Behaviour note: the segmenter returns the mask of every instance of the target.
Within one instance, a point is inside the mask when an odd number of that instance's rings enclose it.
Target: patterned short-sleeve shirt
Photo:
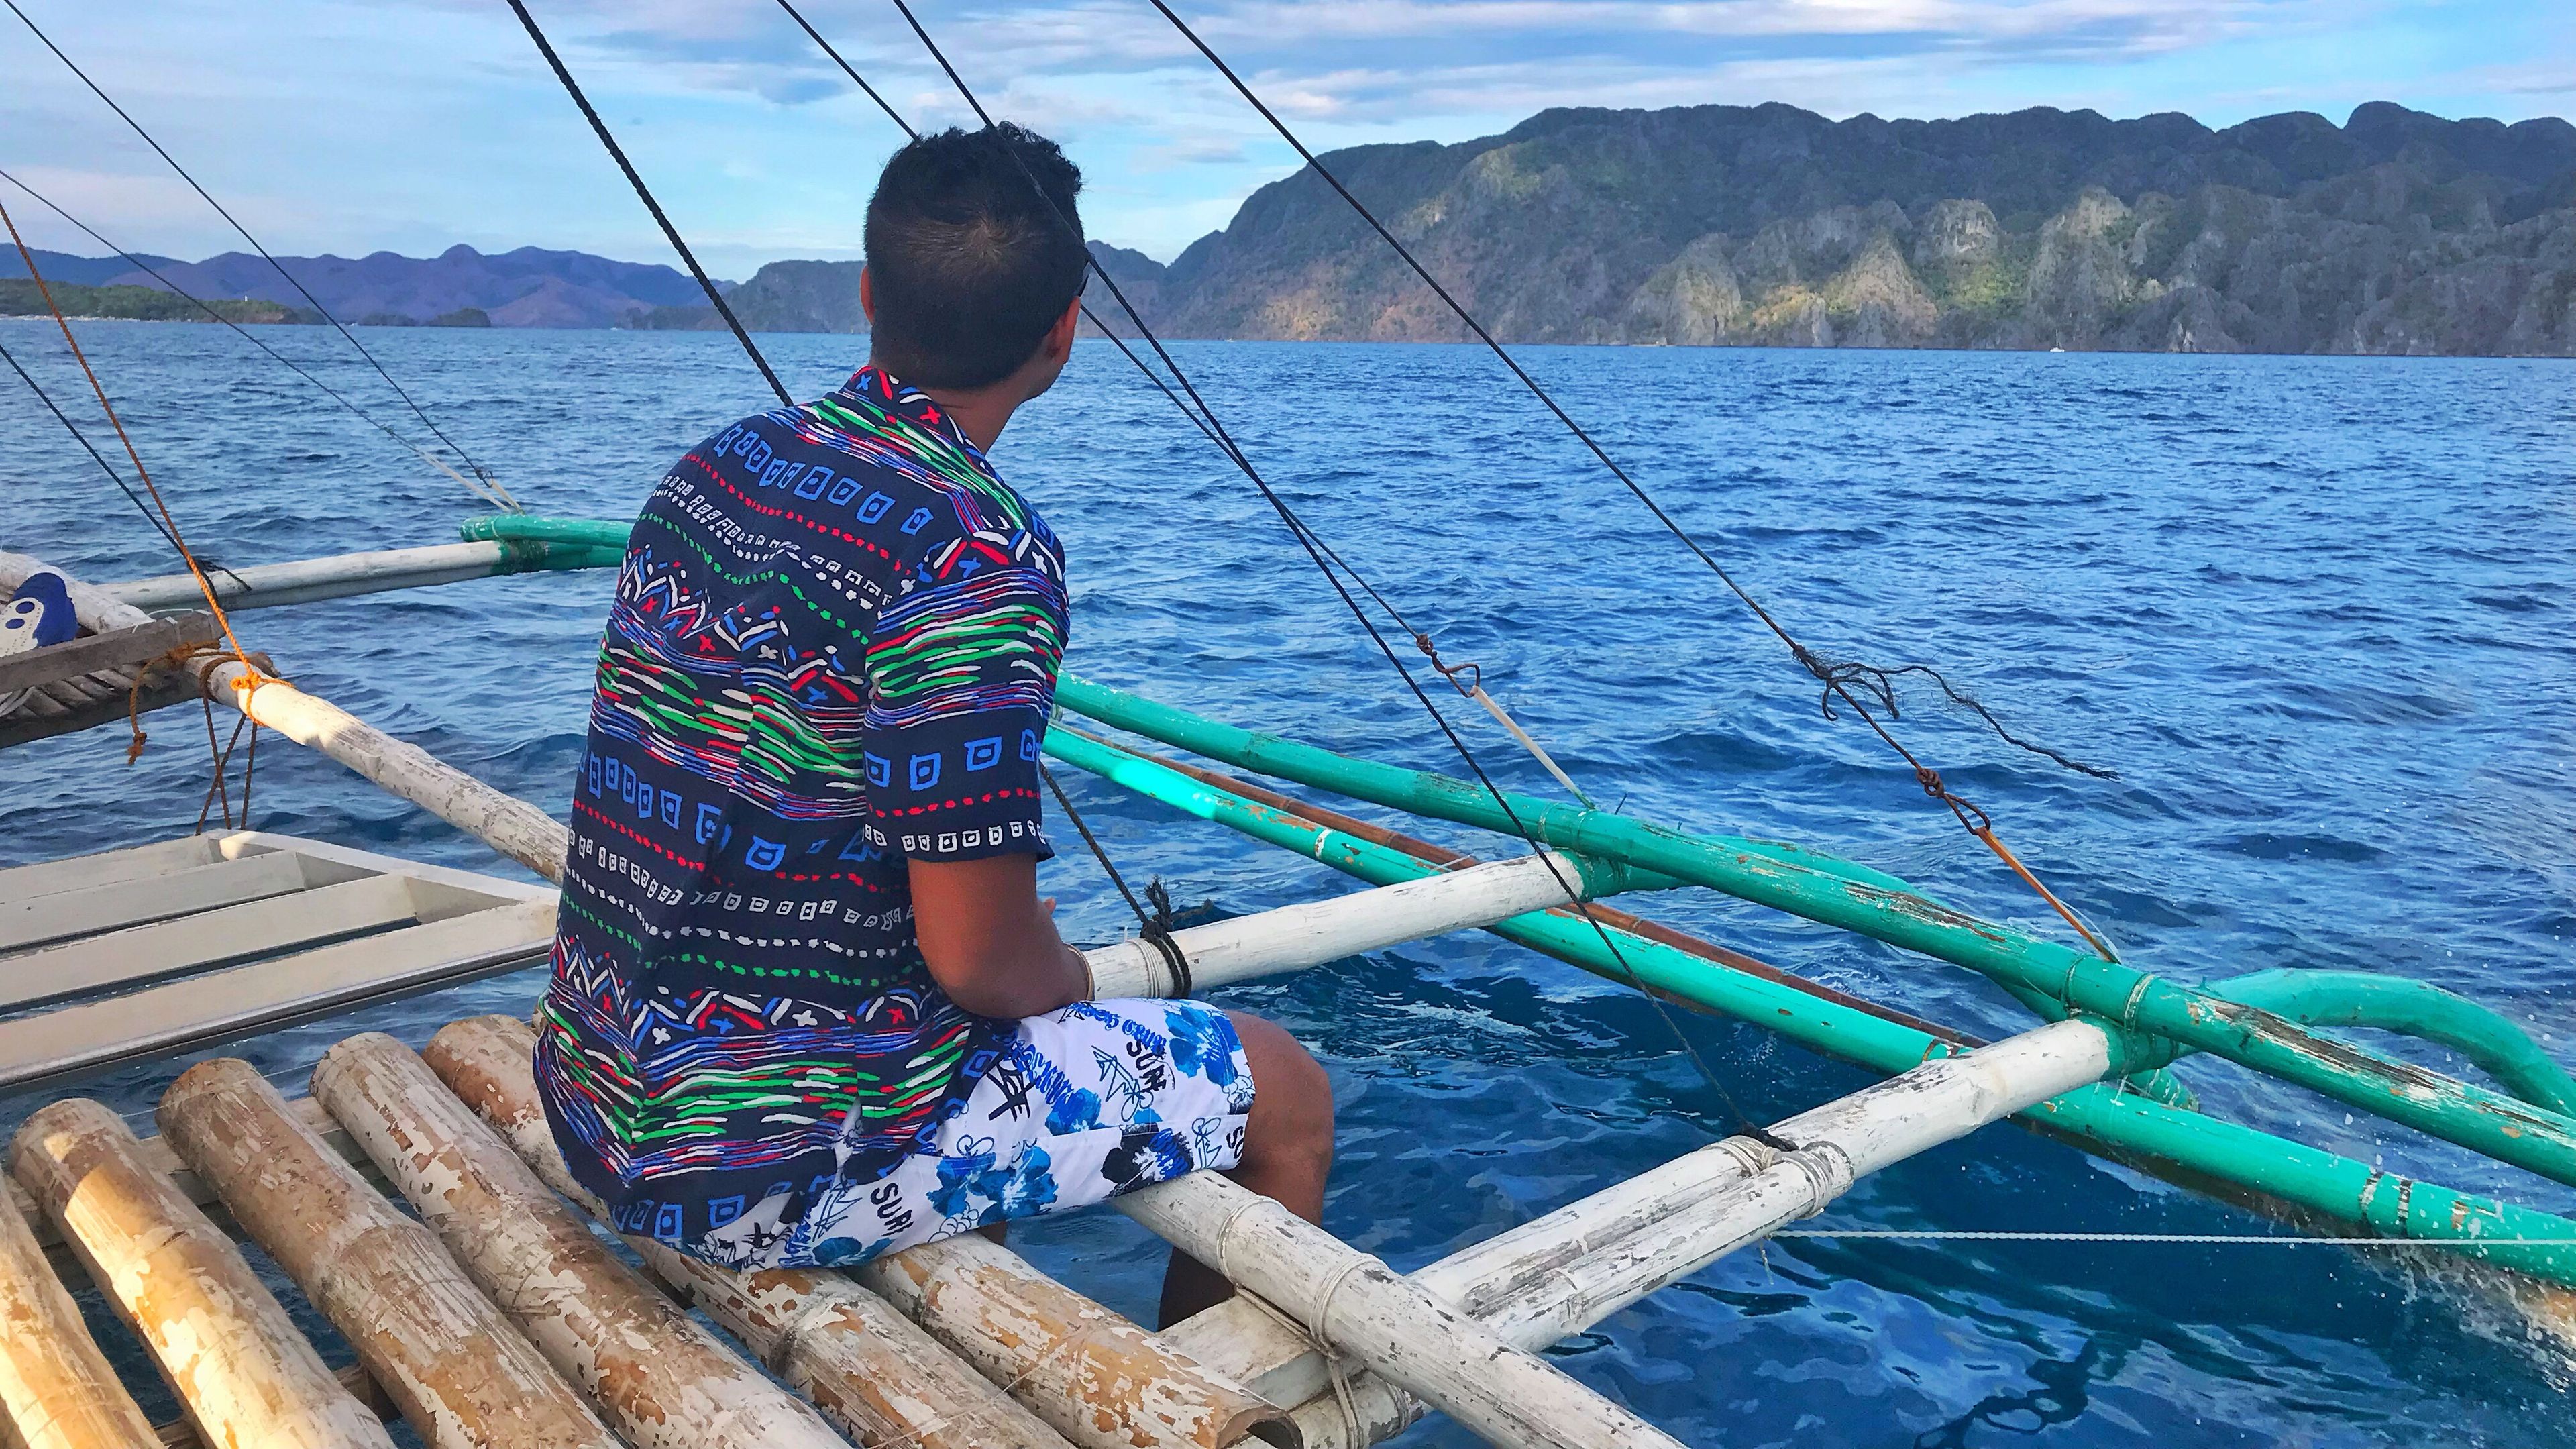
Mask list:
[[[745,419],[680,458],[637,519],[602,642],[536,1064],[551,1123],[577,1178],[611,1204],[621,1230],[690,1241],[784,1188],[801,1204],[839,1181],[880,1176],[985,1072],[1006,1032],[952,1004],[930,976],[916,944],[906,863],[1052,853],[1041,831],[1039,752],[1067,627],[1062,550],[1050,531],[931,399],[872,368],[816,403]]]

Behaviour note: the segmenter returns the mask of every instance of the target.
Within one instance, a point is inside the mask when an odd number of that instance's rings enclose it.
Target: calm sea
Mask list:
[[[2055,770],[1910,687],[1902,731],[2135,961],[2188,981],[2283,965],[2407,972],[2504,1008],[2576,1062],[2576,600],[2576,372],[2562,362],[1532,348],[1525,360],[1765,600],[1824,652],[1888,664],[1937,663],[2022,734],[2120,773],[2108,782]],[[2334,1248],[1797,1241],[1738,1255],[1559,1348],[1564,1366],[1698,1445],[2565,1445],[2569,1359],[2493,1309]],[[1489,685],[1597,798],[1667,824],[1792,838],[1891,870],[1985,915],[2063,932],[1856,724],[1822,719],[1813,683],[1481,353],[1450,347],[1190,344],[1178,350],[1255,459],[1338,550]],[[1586,975],[1489,938],[1462,936],[1222,994],[1287,1022],[1329,1062],[1342,1103],[1331,1229],[1407,1268],[1722,1135],[1731,1124],[1652,1009]],[[1013,425],[996,458],[1069,541],[1076,670],[1219,717],[1426,769],[1458,765],[1245,483],[1105,346],[1086,344],[1063,385]],[[193,543],[233,565],[450,540],[466,496],[220,328],[92,323],[83,334]],[[304,686],[510,791],[560,807],[572,778],[606,576],[507,579],[246,616],[245,636]],[[365,339],[443,425],[538,512],[624,518],[675,453],[767,399],[728,339],[709,335],[369,330]],[[1824,1221],[1838,1225],[2058,1231],[2259,1232],[2257,1220],[1998,1127],[1866,1181]],[[200,721],[173,710],[129,769],[120,731],[59,740],[0,756],[0,864],[130,844],[188,828],[207,778]],[[0,381],[1,537],[97,581],[169,571],[160,543],[11,377]],[[1844,987],[1989,1035],[2028,1021],[1966,973],[1691,892],[1637,902],[1648,912]],[[1078,798],[1123,866],[1236,912],[1350,889],[1319,868],[1083,779]],[[2399,1169],[2569,1212],[2576,1196],[2206,1061],[2180,1069],[2212,1109]],[[486,870],[489,854],[317,758],[277,745],[260,751],[257,826]],[[1867,1080],[1747,1029],[1695,1018],[1686,1027],[1748,1114],[1775,1120]],[[1126,1220],[1104,1213],[1022,1233],[1032,1256],[1125,1311],[1148,1314],[1159,1255]],[[524,1007],[539,983],[527,975],[267,1038],[240,1050],[284,1074],[363,1022],[418,1039],[455,1014]],[[410,431],[389,391],[317,328],[260,334]],[[1077,938],[1115,935],[1122,912],[1087,858],[1071,851],[1046,869]],[[852,338],[774,337],[765,345],[801,395],[823,391],[859,360]],[[1474,709],[1453,711],[1490,767],[1533,794],[1556,788]],[[0,335],[62,399],[81,397],[59,338],[12,321]],[[122,1110],[147,1108],[176,1063],[96,1084]],[[1487,853],[1504,841],[1427,826],[1423,832]],[[1439,1422],[1406,1443],[1468,1443]]]

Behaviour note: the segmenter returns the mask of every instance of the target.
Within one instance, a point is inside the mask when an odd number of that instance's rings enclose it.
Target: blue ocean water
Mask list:
[[[2576,643],[2576,375],[2564,362],[1530,348],[1524,360],[1746,582],[1821,651],[1888,664],[1937,663],[2024,735],[2120,773],[2094,781],[2015,750],[1910,685],[1901,731],[2137,963],[2188,981],[2283,965],[2397,971],[2440,982],[2506,1011],[2576,1061]],[[1735,1256],[1559,1348],[1563,1365],[1695,1444],[1837,1446],[2570,1444],[2567,1350],[2490,1301],[2333,1248],[1798,1240]],[[1901,874],[1959,905],[2045,934],[2066,934],[1854,721],[1829,722],[1787,654],[1480,352],[1449,347],[1189,344],[1176,349],[1257,462],[1335,547],[1492,688],[1594,796],[1671,825],[1790,838]],[[1330,1229],[1408,1268],[1722,1135],[1734,1124],[1650,1006],[1593,978],[1490,938],[1462,936],[1219,994],[1287,1022],[1331,1067],[1342,1109]],[[995,456],[1068,540],[1076,625],[1068,667],[1213,716],[1452,773],[1458,763],[1243,480],[1105,345],[1085,343],[1062,386],[1015,421]],[[461,491],[220,328],[98,323],[82,334],[194,545],[233,565],[444,541],[472,505]],[[559,808],[572,779],[606,577],[515,578],[243,616],[245,638],[308,688],[510,791]],[[445,427],[538,512],[622,518],[678,451],[767,399],[723,336],[369,329],[365,340]],[[1866,1181],[1823,1221],[1857,1227],[2230,1233],[2261,1221],[2001,1126]],[[207,780],[201,723],[169,711],[133,767],[112,729],[0,755],[0,865],[138,842],[189,828]],[[0,388],[5,541],[98,581],[170,570],[159,541],[11,377]],[[1695,892],[1637,899],[1637,909],[1846,988],[1991,1036],[2029,1020],[1966,973]],[[1124,867],[1235,912],[1348,889],[1317,867],[1075,776],[1076,797]],[[2212,1110],[2407,1172],[2571,1212],[2576,1195],[2212,1062],[2179,1068]],[[257,826],[491,870],[489,853],[314,756],[261,750]],[[1745,1027],[1694,1017],[1682,1025],[1746,1114],[1772,1121],[1868,1080]],[[1148,1314],[1160,1254],[1121,1217],[1042,1223],[1016,1240],[1049,1268],[1127,1312]],[[524,974],[232,1047],[285,1078],[362,1025],[419,1039],[456,1014],[525,1007],[538,982]],[[410,422],[383,384],[318,328],[262,332],[386,419]],[[1116,935],[1124,910],[1080,852],[1046,868],[1076,938]],[[773,337],[764,346],[800,394],[821,392],[859,360],[852,338]],[[75,406],[81,381],[45,326],[0,321],[0,340]],[[1557,788],[1475,709],[1451,712],[1494,772],[1535,795]],[[91,1084],[123,1111],[148,1109],[176,1062]],[[1509,842],[1426,825],[1418,831],[1490,855]],[[1438,1421],[1403,1442],[1470,1443]]]

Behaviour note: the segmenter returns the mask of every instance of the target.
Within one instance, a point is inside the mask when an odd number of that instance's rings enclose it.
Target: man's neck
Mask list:
[[[964,436],[980,451],[990,451],[1018,406],[1028,400],[1012,378],[992,386],[975,390],[917,389],[941,407]],[[872,357],[870,365],[901,381],[900,375],[884,369]]]

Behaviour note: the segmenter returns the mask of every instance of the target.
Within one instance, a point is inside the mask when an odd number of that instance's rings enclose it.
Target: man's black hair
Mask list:
[[[925,388],[973,389],[1001,381],[1030,359],[1048,330],[1083,289],[1087,255],[1076,203],[1082,175],[1053,141],[1006,121],[981,131],[948,130],[912,140],[888,161],[867,210],[864,243],[875,307],[872,348],[876,361],[902,382]]]

